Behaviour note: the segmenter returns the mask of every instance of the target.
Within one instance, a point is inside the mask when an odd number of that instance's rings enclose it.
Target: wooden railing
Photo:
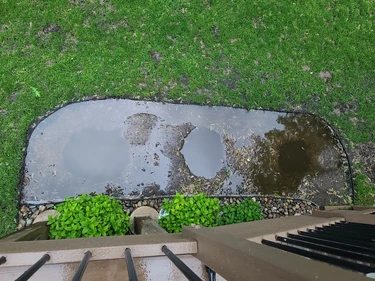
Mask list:
[[[282,242],[278,237],[289,237],[309,228],[324,229],[330,229],[328,225],[340,222],[362,223],[370,226],[358,228],[358,237],[362,229],[366,229],[366,238],[375,236],[375,222],[375,216],[371,214],[375,210],[363,210],[358,212],[350,211],[315,212],[312,216],[302,216],[260,221],[212,228],[196,226],[183,227],[182,234],[168,234],[140,235],[59,240],[43,240],[28,242],[19,240],[22,235],[18,233],[17,239],[12,241],[10,236],[0,241],[0,269],[21,266],[28,266],[27,270],[16,280],[27,280],[45,266],[52,264],[60,264],[76,262],[80,263],[75,272],[72,280],[80,280],[85,273],[88,264],[94,261],[104,261],[123,260],[129,280],[138,280],[137,272],[135,268],[133,259],[152,257],[167,257],[188,280],[201,280],[203,279],[178,257],[182,255],[192,255],[200,261],[205,272],[207,280],[215,280],[217,274],[228,280],[310,280],[339,280],[343,281],[356,280],[368,280],[364,275],[341,269],[339,262],[333,267],[329,261],[324,263],[314,260],[314,255],[307,259],[296,252],[284,250],[297,249],[305,245],[300,244],[296,246],[290,245],[283,250],[273,247],[277,241]],[[375,243],[370,241],[366,243],[374,243],[365,255],[361,255],[361,263],[366,263],[366,270],[361,273],[369,273],[374,269],[372,259],[375,254]],[[158,234],[157,226],[145,218],[144,222],[137,219],[138,224],[154,228],[153,232]],[[322,250],[321,246],[314,245],[315,250]],[[262,245],[261,241],[270,241],[267,245]],[[28,237],[37,237],[28,231]],[[340,253],[340,249],[335,249],[332,253]],[[142,233],[142,227],[136,231]],[[325,255],[330,255],[329,250]],[[352,233],[351,228],[347,231]]]

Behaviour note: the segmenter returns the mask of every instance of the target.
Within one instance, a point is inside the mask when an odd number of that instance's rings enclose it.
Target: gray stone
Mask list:
[[[54,217],[55,216],[59,214],[59,212],[55,210],[49,210],[45,211],[39,214],[36,218],[33,223],[41,222],[42,221],[48,221],[48,216],[50,216],[50,215]]]
[[[37,210],[32,214],[31,219],[33,219],[34,220],[38,215],[40,213],[39,210]]]
[[[26,225],[26,220],[22,219],[19,220],[19,224],[21,227],[25,227]]]
[[[26,220],[26,226],[28,226],[32,224],[33,223],[33,219],[29,218],[27,219]]]

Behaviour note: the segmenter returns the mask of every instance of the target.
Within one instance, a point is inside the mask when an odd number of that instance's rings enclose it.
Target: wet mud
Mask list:
[[[312,115],[302,114],[291,114],[219,107],[166,104],[159,103],[109,99],[71,104],[57,111],[42,121],[34,130],[30,137],[25,162],[25,175],[23,187],[24,202],[41,202],[56,201],[83,193],[104,193],[119,197],[151,197],[182,192],[188,194],[203,192],[210,194],[266,194],[292,196],[311,200],[321,205],[336,205],[350,203],[351,193],[346,174],[346,158],[330,127],[320,119]]]

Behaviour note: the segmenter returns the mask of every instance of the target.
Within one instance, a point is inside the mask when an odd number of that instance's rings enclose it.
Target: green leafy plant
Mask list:
[[[355,186],[355,198],[354,202],[356,205],[369,206],[373,206],[375,203],[375,185],[371,183],[371,181],[367,176],[363,174],[357,173],[354,180]]]
[[[49,216],[49,220],[50,230],[49,234],[50,238],[59,239],[71,238],[90,237],[124,235],[128,232],[130,225],[129,214],[123,212],[122,206],[120,202],[105,195],[98,195],[94,196],[86,195],[82,195],[74,198],[68,198],[61,204],[54,208],[59,212],[55,217]]]
[[[263,219],[260,203],[246,198],[243,202],[237,203],[232,203],[228,205],[221,207],[220,213],[221,215],[219,221],[219,225],[225,225],[239,223],[252,221],[259,220]]]
[[[165,215],[159,219],[159,224],[170,233],[181,232],[183,226],[187,226],[193,224],[209,227],[218,226],[218,217],[220,206],[219,200],[215,198],[208,198],[203,193],[190,197],[186,197],[181,194],[177,193],[175,197],[171,200],[165,199],[162,206],[163,212]]]
[[[30,88],[32,89],[34,94],[36,98],[39,98],[41,95],[37,88],[33,87]]]

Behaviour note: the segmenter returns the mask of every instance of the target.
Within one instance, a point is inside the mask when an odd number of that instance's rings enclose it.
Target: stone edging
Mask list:
[[[311,214],[313,210],[318,210],[319,206],[313,202],[307,200],[288,197],[267,196],[257,195],[243,195],[215,196],[211,195],[210,198],[216,198],[220,200],[221,204],[225,205],[234,202],[242,202],[246,197],[261,203],[264,218],[268,219],[289,216],[293,216]],[[56,205],[62,202],[53,203],[38,205],[22,205],[19,211],[18,222],[18,230],[30,225],[31,225],[38,215],[46,210],[54,209],[52,208]],[[118,198],[122,203],[124,211],[128,211],[131,213],[137,208],[143,206],[149,206],[155,209],[159,212],[164,199],[169,199],[174,197],[174,195],[167,195],[165,196],[161,196],[149,198]]]
[[[319,206],[311,201],[302,199],[297,199],[289,197],[266,196],[258,195],[233,195],[229,196],[209,196],[207,197],[219,199],[223,205],[229,204],[233,202],[240,202],[247,198],[255,200],[261,204],[264,218],[276,218],[288,216],[311,214],[313,210],[318,210]],[[172,195],[168,196],[162,196],[153,198],[133,199],[121,199],[123,205],[125,210],[129,210],[130,214],[135,208],[143,206],[149,206],[155,208],[159,213],[164,198],[169,199],[175,197]]]

